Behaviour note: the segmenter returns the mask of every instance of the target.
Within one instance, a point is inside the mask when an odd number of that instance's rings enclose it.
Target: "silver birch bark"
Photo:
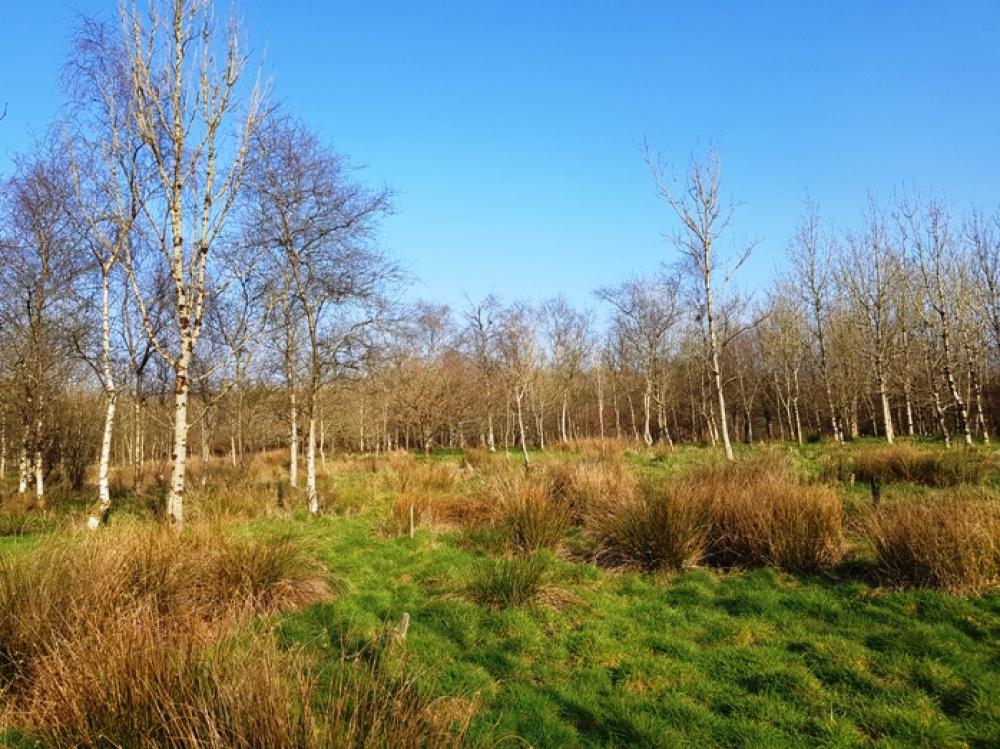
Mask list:
[[[150,0],[147,14],[140,13],[134,0],[122,1],[120,13],[131,106],[129,122],[140,139],[155,180],[155,190],[141,205],[146,227],[154,237],[171,284],[174,344],[157,334],[151,312],[151,297],[140,276],[140,263],[128,247],[124,265],[149,338],[174,373],[174,388],[172,465],[167,502],[167,516],[178,526],[182,525],[188,433],[188,405],[193,355],[201,334],[208,289],[206,285],[211,248],[223,230],[245,172],[249,139],[258,126],[261,106],[260,92],[255,87],[249,94],[243,115],[237,114],[237,88],[248,57],[241,51],[238,24],[232,21],[222,35],[216,27],[211,0]]]

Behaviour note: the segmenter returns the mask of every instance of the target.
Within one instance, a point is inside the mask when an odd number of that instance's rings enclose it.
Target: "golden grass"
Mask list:
[[[888,585],[903,587],[926,587],[962,595],[981,595],[994,589],[1000,584],[1000,507],[994,499],[967,492],[953,492],[945,496],[903,500],[885,504],[872,513],[866,530],[873,549],[877,572]]]

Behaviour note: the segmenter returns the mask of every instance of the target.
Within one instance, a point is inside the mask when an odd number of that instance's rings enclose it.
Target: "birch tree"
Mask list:
[[[0,226],[4,227],[0,242],[0,342],[21,393],[21,430],[19,464],[19,493],[25,493],[33,482],[38,505],[45,503],[46,452],[48,417],[82,328],[80,322],[83,266],[80,260],[81,227],[76,224],[72,185],[67,177],[59,144],[48,138],[36,144],[34,152],[17,158],[16,173],[0,190]]]
[[[150,340],[173,373],[173,425],[172,468],[166,514],[177,525],[182,524],[188,437],[188,411],[192,360],[201,334],[206,303],[212,290],[213,250],[224,231],[248,165],[248,146],[262,119],[263,95],[258,85],[242,83],[248,62],[238,23],[231,19],[225,27],[218,23],[211,0],[149,0],[146,10],[141,12],[135,0],[123,0],[119,7],[125,81],[128,97],[127,126],[138,138],[141,158],[147,161],[153,176],[149,189],[140,206],[140,219],[154,251],[147,257],[140,256],[136,247],[127,244],[122,261]],[[153,329],[154,289],[144,283],[143,272],[150,271],[155,279],[159,268],[170,278],[171,325],[166,332]]]
[[[303,125],[286,116],[276,116],[254,137],[254,150],[260,156],[251,176],[248,215],[257,244],[269,252],[286,325],[290,331],[302,330],[303,346],[301,380],[306,392],[306,416],[308,420],[306,493],[311,515],[319,512],[316,476],[318,401],[321,388],[331,378],[356,368],[370,342],[368,335],[386,315],[391,288],[402,277],[398,267],[377,248],[378,221],[391,210],[388,189],[370,190],[354,178],[348,160],[322,143]],[[295,367],[295,359],[289,359],[286,366]]]
[[[960,343],[958,308],[962,292],[960,286],[961,271],[955,240],[950,228],[950,216],[942,204],[931,201],[923,205],[909,205],[904,202],[900,206],[900,225],[912,259],[916,266],[922,290],[924,316],[928,328],[934,332],[941,349],[940,372],[944,379],[958,415],[959,425],[967,445],[972,445],[972,433],[966,400],[961,393],[956,376]]]
[[[486,422],[485,444],[492,453],[496,450],[496,444],[494,422],[495,391],[499,370],[498,340],[501,305],[497,297],[491,294],[478,302],[469,301],[462,313],[465,321],[464,334],[467,346],[478,370],[484,390],[484,403]]]
[[[112,289],[127,244],[134,241],[134,230],[150,174],[143,173],[143,163],[139,158],[141,143],[129,114],[130,102],[123,50],[109,27],[92,19],[79,20],[73,39],[73,53],[63,72],[64,82],[70,97],[70,115],[62,132],[80,216],[87,229],[86,237],[99,287],[100,333],[96,345],[83,352],[99,380],[104,397],[105,411],[98,474],[98,503],[91,511],[87,527],[97,529],[111,507],[109,476],[112,442],[120,385],[113,366],[112,343],[113,311],[121,308],[116,299],[124,296],[125,288]]]
[[[898,289],[902,270],[897,249],[892,246],[884,210],[870,196],[862,230],[847,234],[846,251],[838,272],[838,280],[855,312],[855,321],[861,333],[860,338],[876,384],[885,438],[890,445],[895,437],[890,399],[890,371],[898,342],[899,329],[895,304],[899,298]]]
[[[617,286],[597,290],[596,295],[614,308],[610,326],[622,346],[622,353],[635,364],[643,379],[643,415],[642,438],[647,445],[653,445],[654,437],[651,425],[654,400],[658,402],[658,435],[663,435],[669,444],[671,439],[663,414],[663,396],[657,385],[664,377],[671,349],[671,332],[680,318],[679,289],[678,279],[664,275],[655,277],[631,279]]]
[[[734,275],[749,257],[757,242],[748,242],[728,255],[718,245],[721,237],[730,226],[737,205],[721,195],[721,164],[717,151],[713,148],[704,159],[691,158],[685,183],[680,186],[660,156],[647,145],[644,152],[645,159],[654,177],[657,195],[668,203],[681,224],[681,228],[670,234],[670,240],[681,256],[681,266],[691,281],[693,296],[704,329],[710,377],[718,405],[722,439],[727,460],[735,460],[729,434],[723,379],[720,363],[723,341],[719,334],[717,316],[718,301],[725,293]]]
[[[837,412],[833,390],[828,327],[831,304],[833,277],[831,262],[831,243],[823,234],[820,223],[818,210],[814,204],[807,200],[804,214],[787,249],[796,282],[794,288],[806,311],[805,318],[808,329],[814,343],[819,372],[826,401],[827,416],[833,437],[837,442],[843,442],[843,430]]]
[[[502,373],[515,406],[518,432],[526,469],[530,468],[531,463],[528,448],[524,414],[527,395],[537,375],[538,348],[537,331],[537,311],[527,303],[516,303],[503,309],[499,316],[497,348],[502,364]]]
[[[572,389],[581,375],[593,349],[592,330],[592,316],[590,312],[576,310],[560,295],[543,303],[540,310],[552,364],[558,385],[560,401],[560,417],[559,421],[560,441],[566,444],[569,440],[568,414]]]

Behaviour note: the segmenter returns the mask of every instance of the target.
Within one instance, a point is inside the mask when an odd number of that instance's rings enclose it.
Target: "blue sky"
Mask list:
[[[882,2],[845,0],[728,2],[530,1],[483,2],[287,0],[244,0],[239,6],[276,96],[364,169],[364,179],[396,189],[398,213],[384,224],[383,243],[420,278],[411,294],[461,307],[463,295],[542,299],[561,292],[577,303],[593,303],[589,291],[676,258],[663,236],[676,226],[667,206],[659,200],[637,145],[648,137],[682,173],[690,155],[716,143],[721,153],[725,192],[741,203],[727,241],[762,240],[742,278],[749,285],[764,283],[779,263],[808,193],[835,225],[848,228],[860,215],[868,191],[885,198],[894,190],[931,191],[963,210],[972,203],[993,209],[1000,202],[1000,6],[995,0]],[[9,154],[27,145],[29,133],[41,131],[60,102],[57,79],[70,23],[77,12],[111,18],[115,4],[107,0],[1,0],[5,34],[0,50],[0,101],[8,103],[8,116],[0,125],[0,170],[9,170]]]

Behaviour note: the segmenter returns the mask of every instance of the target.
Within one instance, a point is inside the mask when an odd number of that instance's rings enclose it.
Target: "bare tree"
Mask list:
[[[859,339],[863,344],[877,388],[885,437],[888,443],[893,443],[895,434],[890,399],[890,371],[897,348],[899,332],[897,313],[898,291],[902,270],[898,250],[892,246],[884,212],[870,196],[862,230],[847,234],[846,249],[837,277],[856,313],[854,319],[861,332]]]
[[[788,253],[797,283],[792,286],[807,310],[808,329],[816,346],[816,356],[825,394],[827,414],[833,438],[839,442],[843,441],[843,430],[838,418],[833,391],[828,335],[833,279],[830,254],[832,242],[822,233],[818,208],[807,199],[803,216],[788,247]]]
[[[370,190],[353,178],[350,165],[343,156],[324,146],[304,126],[287,117],[275,117],[255,136],[254,147],[260,158],[252,174],[248,219],[255,228],[256,243],[270,253],[288,331],[300,329],[304,332],[303,381],[306,390],[308,425],[307,450],[307,499],[311,514],[319,511],[316,474],[318,400],[321,387],[330,378],[357,367],[370,339],[366,337],[385,316],[391,289],[402,278],[399,269],[375,244],[377,223],[390,209],[388,189]]]
[[[497,342],[497,347],[502,365],[502,373],[507,385],[509,394],[513,398],[518,431],[526,468],[530,467],[530,460],[524,414],[527,395],[536,378],[538,361],[537,318],[535,309],[526,303],[516,303],[503,309],[499,320]]]
[[[79,20],[73,37],[73,53],[62,74],[70,97],[69,116],[63,130],[69,165],[81,217],[87,228],[87,243],[93,258],[93,269],[98,278],[101,316],[100,335],[96,345],[82,349],[85,359],[91,364],[103,390],[105,414],[98,475],[98,502],[91,512],[87,527],[96,529],[111,507],[109,480],[112,440],[120,386],[113,366],[112,343],[113,311],[119,308],[112,300],[116,272],[127,245],[134,240],[134,228],[151,174],[144,174],[140,154],[142,144],[129,114],[130,106],[124,51],[107,25],[85,18]],[[118,296],[124,296],[125,288],[118,288]]]
[[[248,144],[261,122],[263,94],[254,84],[241,100],[241,82],[248,61],[237,22],[219,27],[211,0],[149,0],[147,12],[140,11],[135,0],[123,0],[120,5],[121,41],[129,108],[125,115],[127,126],[140,142],[140,158],[147,162],[154,178],[139,208],[143,227],[155,251],[148,257],[139,256],[137,248],[127,244],[122,261],[150,340],[174,373],[173,465],[166,513],[177,525],[182,524],[192,360],[201,334],[207,299],[212,290],[212,248],[223,233],[248,165]],[[171,281],[172,322],[170,331],[154,330],[154,288],[144,283],[143,272],[150,269],[155,280],[159,268]]]
[[[495,451],[496,445],[494,423],[495,391],[499,368],[499,354],[497,350],[501,307],[499,300],[492,294],[477,302],[469,301],[463,312],[465,323],[464,333],[466,344],[477,367],[484,389],[484,406],[486,417],[486,427],[485,444],[491,452]]]
[[[786,284],[775,289],[768,301],[768,308],[758,329],[760,335],[762,356],[770,368],[778,400],[784,411],[789,430],[800,446],[803,442],[802,421],[800,407],[801,390],[800,375],[806,356],[806,333],[802,310],[794,304],[790,290]]]
[[[0,299],[0,344],[10,369],[22,392],[22,425],[19,492],[26,492],[32,473],[38,504],[44,504],[46,466],[47,419],[74,350],[73,342],[80,337],[81,301],[84,295],[79,283],[84,271],[80,258],[81,227],[76,224],[73,189],[65,171],[60,146],[51,140],[40,141],[31,154],[17,158],[16,174],[0,190],[0,221],[4,234],[0,238],[0,287],[5,291]]]
[[[643,419],[642,438],[648,446],[654,442],[651,424],[654,399],[658,401],[658,433],[671,443],[671,439],[663,413],[663,395],[658,385],[665,375],[671,349],[670,334],[680,317],[679,279],[662,274],[656,277],[631,279],[616,287],[598,289],[596,295],[615,309],[610,324],[621,345],[621,354],[634,361],[643,378]]]
[[[693,295],[704,327],[711,380],[718,404],[722,439],[727,459],[734,460],[729,434],[720,358],[723,342],[719,334],[716,315],[718,301],[725,293],[734,274],[748,258],[758,242],[748,242],[728,258],[718,247],[719,238],[730,225],[737,204],[727,200],[721,194],[721,165],[717,151],[713,148],[704,159],[691,158],[685,184],[680,187],[676,178],[669,176],[669,170],[657,152],[646,144],[643,155],[654,177],[658,196],[669,204],[683,226],[671,235],[669,239],[682,256],[681,266],[691,280]]]
[[[560,439],[564,444],[569,440],[568,413],[572,389],[582,374],[593,348],[592,330],[593,316],[589,311],[575,310],[561,294],[543,303],[540,310],[552,364],[558,385],[561,403],[559,425]]]
[[[916,266],[922,288],[923,306],[927,327],[935,333],[941,348],[940,369],[956,408],[966,444],[973,444],[967,404],[959,389],[955,373],[957,363],[959,330],[957,310],[962,292],[959,287],[961,274],[956,244],[950,230],[950,217],[943,205],[934,200],[922,205],[899,204],[900,226],[912,260]]]

